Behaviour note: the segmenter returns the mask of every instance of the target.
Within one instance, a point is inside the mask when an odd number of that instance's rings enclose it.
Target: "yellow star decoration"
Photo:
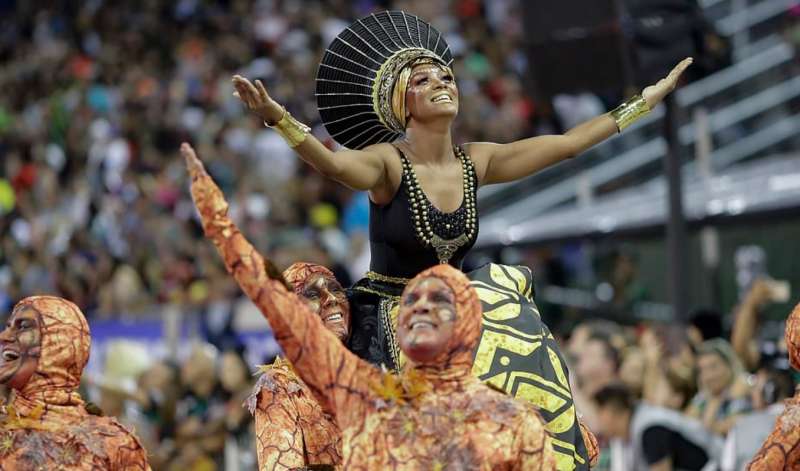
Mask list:
[[[372,390],[379,396],[386,401],[401,404],[405,402],[403,387],[400,380],[396,375],[390,373],[386,373],[381,376],[381,383],[373,383],[371,386]]]
[[[32,420],[39,420],[42,416],[44,412],[44,408],[41,404],[37,404],[39,405],[36,405],[27,418],[31,419]]]
[[[409,435],[413,433],[415,429],[415,425],[413,421],[408,420],[404,422],[403,427],[404,432]]]
[[[7,432],[0,437],[0,456],[4,456],[11,452],[14,448],[15,437],[12,432]]]
[[[75,463],[77,460],[79,451],[76,446],[66,446],[62,448],[59,454],[59,461],[62,463]]]
[[[384,400],[388,402],[393,402],[397,404],[404,404],[408,401],[415,399],[430,391],[430,386],[427,381],[415,370],[410,370],[399,376],[388,372],[384,372],[380,383],[373,383],[371,386],[372,390]]]
[[[287,360],[283,359],[282,357],[278,356],[272,364],[267,364],[257,365],[257,369],[263,374],[267,373],[274,369],[279,369],[284,371],[294,378],[299,378],[291,363]]]
[[[44,410],[43,405],[37,405],[28,416],[20,416],[12,404],[6,407],[6,415],[0,422],[0,428],[7,430],[24,429],[30,429],[54,431],[55,427],[42,424],[39,420],[43,414]]]
[[[402,383],[406,398],[410,399],[414,399],[429,392],[431,388],[427,381],[422,377],[418,371],[412,369],[404,373],[402,377]]]

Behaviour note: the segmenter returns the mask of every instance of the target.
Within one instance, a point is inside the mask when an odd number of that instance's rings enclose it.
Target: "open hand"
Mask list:
[[[772,298],[772,292],[770,284],[768,280],[763,278],[759,278],[753,282],[746,296],[746,301],[750,302],[754,307],[759,308],[770,302]]]
[[[196,175],[196,174],[205,172],[205,169],[201,161],[200,161],[191,145],[185,142],[181,144],[180,150],[181,154],[184,158],[188,169],[191,175]]]
[[[642,97],[646,100],[651,110],[662,101],[666,95],[674,90],[682,74],[693,62],[693,58],[690,57],[685,59],[675,66],[669,74],[664,78],[660,80],[655,84],[647,87],[642,91]]]
[[[658,365],[664,357],[664,348],[662,342],[651,328],[647,328],[643,333],[639,341],[639,345],[644,355],[646,362],[650,365]]]
[[[248,79],[239,75],[234,75],[232,79],[235,90],[234,95],[242,101],[245,105],[265,122],[271,124],[277,123],[283,116],[285,109],[271,98],[260,80],[256,80],[254,85]]]

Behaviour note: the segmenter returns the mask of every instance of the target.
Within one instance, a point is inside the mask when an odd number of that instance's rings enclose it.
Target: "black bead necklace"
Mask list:
[[[460,147],[454,145],[454,153],[462,163],[463,200],[461,206],[453,212],[445,213],[435,207],[421,189],[418,179],[409,160],[401,152],[406,185],[416,237],[421,244],[427,247],[433,247],[436,252],[440,263],[448,263],[450,259],[458,249],[472,240],[477,234],[477,226],[476,222],[477,214],[475,188],[477,183],[473,164]]]

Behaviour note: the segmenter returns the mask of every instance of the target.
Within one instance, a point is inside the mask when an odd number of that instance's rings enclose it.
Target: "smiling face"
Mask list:
[[[319,315],[325,326],[343,342],[349,335],[350,315],[350,307],[344,290],[340,283],[333,277],[322,273],[317,273],[309,277],[302,286],[298,294],[306,303],[312,311]]]
[[[435,277],[428,277],[422,279],[409,287],[404,294],[400,306],[398,321],[398,339],[401,350],[412,360],[417,363],[424,363],[432,361],[443,352],[454,332],[456,317],[455,295],[450,287],[443,281]]]
[[[700,387],[714,396],[721,395],[733,381],[733,373],[731,368],[720,355],[713,353],[708,353],[699,355],[697,364],[699,373],[698,378]]]
[[[20,389],[25,385],[36,370],[41,352],[41,325],[42,321],[38,313],[30,307],[23,307],[13,312],[0,336],[0,383],[5,384],[15,389]]]
[[[454,77],[450,69],[436,64],[421,64],[413,67],[406,92],[406,114],[418,121],[423,121],[444,116],[454,118],[458,111],[459,96]]]

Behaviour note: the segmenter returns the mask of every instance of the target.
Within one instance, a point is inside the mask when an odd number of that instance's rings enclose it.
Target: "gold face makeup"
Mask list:
[[[458,89],[452,72],[449,68],[433,63],[414,65],[409,78],[405,96],[406,102],[405,110],[407,123],[409,116],[421,120],[442,115],[454,116],[458,112],[459,100]]]

